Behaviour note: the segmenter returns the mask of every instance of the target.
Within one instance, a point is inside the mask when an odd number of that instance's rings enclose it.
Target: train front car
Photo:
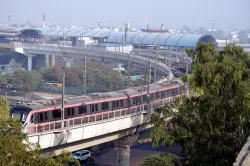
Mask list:
[[[10,111],[10,116],[15,119],[19,120],[24,124],[28,115],[33,109],[29,106],[25,104],[17,104],[17,105],[12,107]]]
[[[13,106],[10,110],[10,115],[11,117],[20,121],[23,123],[23,132],[24,132],[28,131],[26,130],[28,123],[28,122],[30,118],[31,113],[33,110],[40,109],[44,106],[38,103],[17,103],[17,105]]]

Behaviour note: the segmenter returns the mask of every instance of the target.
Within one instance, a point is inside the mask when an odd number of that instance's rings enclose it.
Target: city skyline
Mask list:
[[[246,29],[250,28],[250,23],[245,20],[250,17],[250,13],[247,8],[250,4],[249,0],[241,0],[240,4],[232,0],[220,0],[219,2],[214,0],[206,0],[201,2],[197,0],[192,0],[188,2],[172,1],[166,2],[162,0],[156,0],[152,5],[152,1],[147,0],[141,1],[134,1],[130,0],[118,2],[113,0],[99,1],[96,0],[83,2],[84,1],[76,0],[74,2],[54,0],[55,1],[44,0],[41,2],[37,2],[30,0],[21,1],[15,0],[2,0],[2,8],[0,12],[0,23],[4,24],[8,24],[8,15],[12,14],[11,23],[21,24],[25,24],[28,20],[36,25],[42,26],[43,21],[41,16],[46,13],[46,23],[65,25],[86,25],[93,26],[97,25],[97,22],[107,22],[108,25],[122,27],[124,22],[130,22],[131,27],[140,28],[144,28],[147,21],[150,28],[160,28],[161,23],[164,23],[164,28],[180,28],[184,25],[187,25],[194,29],[201,27],[208,29],[212,29],[212,23],[215,22],[215,28],[222,29]]]

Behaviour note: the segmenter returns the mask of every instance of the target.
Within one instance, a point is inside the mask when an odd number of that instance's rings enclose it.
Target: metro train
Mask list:
[[[152,109],[172,101],[175,97],[186,94],[187,89],[181,80],[175,80],[168,83],[151,84],[149,87],[150,97],[147,94],[147,86],[127,89],[113,92],[101,93],[95,93],[81,96],[71,97],[66,97],[64,101],[64,127],[86,123],[112,118],[119,116],[125,116],[139,111],[148,110],[148,106]],[[30,134],[43,132],[51,130],[60,129],[63,124],[61,115],[62,115],[61,105],[62,103],[61,99],[55,99],[51,100],[40,100],[28,103],[19,103],[11,108],[10,113],[11,117],[18,119],[23,123],[23,131]]]

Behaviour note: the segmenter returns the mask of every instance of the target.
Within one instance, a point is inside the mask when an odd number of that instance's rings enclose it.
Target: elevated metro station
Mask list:
[[[199,42],[210,43],[214,43],[212,44],[217,45],[215,38],[214,39],[211,35],[193,34],[183,34],[163,33],[156,33],[136,32],[129,32],[125,37],[125,33],[121,32],[111,32],[108,37],[106,41],[108,43],[126,43],[135,45],[148,46],[146,45],[153,46],[162,46],[166,48],[188,48],[186,47],[192,48],[196,47]]]
[[[72,45],[77,45],[81,40],[85,40],[88,38],[96,42],[91,44],[102,43],[110,43],[123,44],[121,43],[131,44],[135,46],[141,45],[142,47],[147,45],[151,46],[155,46],[157,45],[168,49],[172,48],[194,48],[199,42],[212,43],[217,46],[217,42],[211,35],[195,34],[184,34],[162,33],[149,33],[140,31],[134,32],[128,32],[125,36],[125,32],[98,31],[96,30],[72,29],[62,29],[40,28],[1,28],[0,31],[0,41],[6,40],[4,41],[11,40],[30,40],[35,38],[38,39],[46,39],[46,41],[52,40],[57,41],[61,41],[65,40],[70,41]]]

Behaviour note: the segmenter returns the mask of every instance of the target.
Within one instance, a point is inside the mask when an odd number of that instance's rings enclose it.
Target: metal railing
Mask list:
[[[42,100],[43,98],[33,94],[29,94],[16,92],[0,92],[0,96],[8,100],[12,100],[25,102],[29,102],[37,100]]]

